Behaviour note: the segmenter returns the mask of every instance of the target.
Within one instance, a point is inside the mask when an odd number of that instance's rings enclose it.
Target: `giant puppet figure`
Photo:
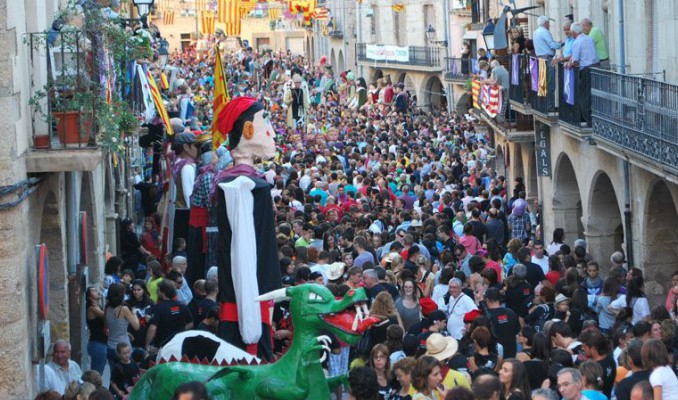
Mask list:
[[[236,97],[231,100],[218,115],[218,130],[227,134],[234,166],[219,172],[215,178],[216,184],[213,200],[219,228],[219,238],[217,253],[220,311],[220,321],[218,335],[224,340],[266,360],[273,358],[272,346],[270,309],[268,303],[255,301],[255,297],[281,287],[281,272],[276,250],[275,223],[270,184],[258,175],[254,167],[255,156],[267,161],[275,156],[275,132],[267,118],[262,104],[249,97]]]

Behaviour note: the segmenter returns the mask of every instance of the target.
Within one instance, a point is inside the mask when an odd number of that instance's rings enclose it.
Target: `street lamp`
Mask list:
[[[150,10],[154,3],[154,0],[133,0],[133,3],[137,10],[138,15],[144,26],[144,28],[148,28],[147,22],[147,18],[150,12]]]
[[[430,43],[435,44],[440,44],[445,47],[449,46],[447,40],[439,41],[435,41],[436,35],[436,31],[434,27],[430,24],[429,23],[428,27],[425,32],[427,38]]]
[[[488,52],[494,49],[495,45],[494,42],[495,26],[492,20],[493,19],[489,19],[482,32],[482,35]]]

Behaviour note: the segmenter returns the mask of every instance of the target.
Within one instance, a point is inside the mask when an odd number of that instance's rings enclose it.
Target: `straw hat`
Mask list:
[[[327,278],[331,281],[336,280],[342,277],[344,273],[346,265],[345,263],[341,262],[335,262],[331,264],[330,264],[327,269]]]
[[[445,337],[438,333],[432,333],[426,340],[426,346],[427,350],[425,354],[433,357],[440,361],[446,360],[454,355],[458,349],[458,341],[450,337]]]

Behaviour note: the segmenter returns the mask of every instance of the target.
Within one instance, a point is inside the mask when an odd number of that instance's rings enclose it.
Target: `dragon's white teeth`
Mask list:
[[[352,330],[355,331],[357,331],[359,321],[358,320],[358,315],[357,312],[352,325]]]
[[[365,316],[365,317],[369,316],[369,310],[366,304],[364,303],[363,302],[362,306]]]
[[[362,321],[364,319],[362,310],[361,309],[357,304],[355,304],[355,308],[357,317],[359,321]]]

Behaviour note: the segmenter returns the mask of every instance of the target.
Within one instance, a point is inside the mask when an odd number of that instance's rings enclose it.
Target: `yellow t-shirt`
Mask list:
[[[158,298],[158,286],[160,282],[161,282],[163,278],[161,277],[159,278],[154,280],[150,280],[148,284],[148,288],[150,297],[153,301],[153,302],[157,304]]]

